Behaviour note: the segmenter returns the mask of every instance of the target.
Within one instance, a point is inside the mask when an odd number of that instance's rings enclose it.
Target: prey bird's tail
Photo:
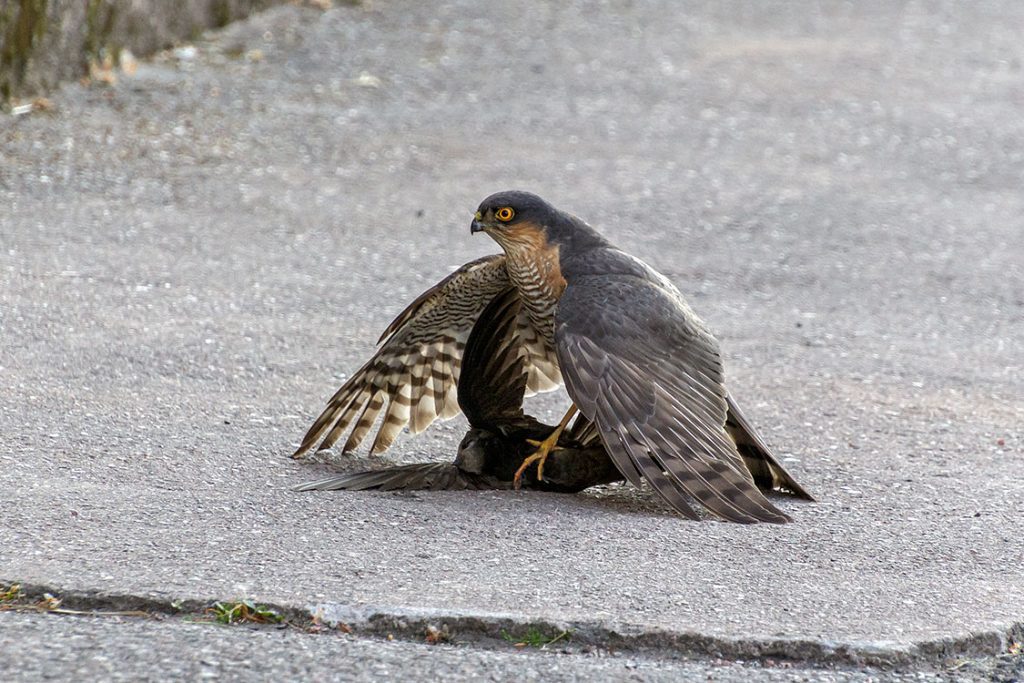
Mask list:
[[[434,491],[457,490],[477,490],[501,488],[501,486],[483,476],[461,470],[453,463],[417,463],[376,470],[357,472],[334,476],[330,478],[306,483],[294,487],[295,491],[329,490],[367,491],[371,490],[388,491],[406,491],[425,490]]]

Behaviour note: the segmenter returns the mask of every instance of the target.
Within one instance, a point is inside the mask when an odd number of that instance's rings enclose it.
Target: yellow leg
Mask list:
[[[524,472],[532,463],[537,462],[537,480],[542,480],[544,463],[549,454],[555,449],[559,438],[577,409],[575,405],[571,405],[559,424],[551,434],[542,441],[526,440],[532,445],[537,446],[537,451],[525,459],[514,475],[513,487],[518,490],[521,486],[521,480]]]

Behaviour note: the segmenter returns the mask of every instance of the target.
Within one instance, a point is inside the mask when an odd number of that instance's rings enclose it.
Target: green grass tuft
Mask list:
[[[525,633],[515,635],[502,630],[502,638],[516,647],[521,648],[529,647],[538,649],[546,647],[560,641],[567,641],[571,640],[571,630],[565,630],[556,634],[545,633],[536,627],[529,627]]]
[[[250,600],[243,600],[230,602],[216,602],[207,609],[207,613],[211,614],[217,622],[230,625],[241,623],[276,624],[284,621],[283,615],[268,607],[257,604]]]

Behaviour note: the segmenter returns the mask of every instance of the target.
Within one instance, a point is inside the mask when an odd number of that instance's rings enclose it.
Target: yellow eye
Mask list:
[[[510,207],[502,207],[495,212],[495,216],[499,221],[504,222],[508,222],[513,218],[515,214],[514,210]]]

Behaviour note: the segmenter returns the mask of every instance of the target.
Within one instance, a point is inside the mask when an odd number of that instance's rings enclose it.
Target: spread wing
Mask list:
[[[465,343],[480,313],[496,296],[511,287],[503,255],[492,255],[466,264],[419,296],[384,330],[377,353],[339,388],[306,434],[293,457],[301,457],[315,447],[319,450],[331,448],[352,425],[352,430],[342,449],[347,453],[361,444],[379,417],[384,417],[371,447],[371,454],[385,451],[407,424],[412,433],[419,433],[436,419],[445,419],[458,415],[457,386]],[[559,375],[554,351],[543,343],[522,312],[516,320],[516,333],[527,359],[527,389],[532,392],[552,389],[558,386]]]
[[[687,495],[720,517],[733,522],[786,522],[789,518],[762,496],[725,429],[727,405],[720,354],[715,340],[674,289],[635,274],[578,277],[571,281],[561,298],[556,316],[556,349],[568,393],[582,413],[595,424],[608,451],[621,473],[636,486],[644,479],[674,508],[691,519],[699,518],[687,501]]]

